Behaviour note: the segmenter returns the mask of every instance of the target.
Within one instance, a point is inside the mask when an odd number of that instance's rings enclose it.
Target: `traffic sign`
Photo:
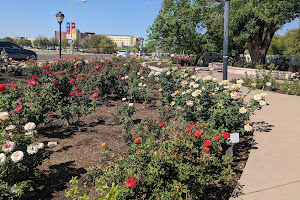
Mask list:
[[[74,39],[72,38],[68,38],[68,42],[69,44],[73,44],[74,43]]]

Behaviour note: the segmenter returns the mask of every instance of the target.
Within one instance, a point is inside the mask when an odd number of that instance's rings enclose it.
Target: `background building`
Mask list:
[[[137,40],[138,37],[134,36],[126,35],[104,35],[107,37],[111,39],[113,39],[111,40],[117,44],[117,47],[121,47],[122,46],[122,42],[123,42],[123,46],[128,48],[130,49],[136,44]]]

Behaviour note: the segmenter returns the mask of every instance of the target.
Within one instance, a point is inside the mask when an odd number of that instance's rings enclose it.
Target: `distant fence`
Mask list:
[[[267,55],[266,58],[266,63],[269,64],[273,63],[277,65],[284,63],[285,63],[291,66],[299,66],[300,68],[300,56],[292,56],[274,55]],[[251,63],[251,58],[249,54],[245,54],[247,55],[241,55],[241,57],[245,57],[247,62],[250,63]]]

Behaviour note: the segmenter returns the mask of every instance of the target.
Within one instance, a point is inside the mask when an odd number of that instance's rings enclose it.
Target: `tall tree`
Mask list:
[[[197,1],[189,0],[164,0],[162,5],[162,9],[156,18],[152,26],[148,30],[149,35],[148,36],[151,43],[160,48],[168,50],[170,52],[180,52],[184,51],[188,54],[192,54],[196,55],[195,64],[204,52],[213,52],[221,47],[212,41],[219,41],[218,39],[214,40],[210,40],[215,36],[207,33],[212,28],[205,25],[205,20],[208,19],[208,13],[210,13],[211,5],[215,2],[201,0]]]
[[[275,32],[279,29],[285,24],[291,21],[300,16],[300,1],[298,0],[231,0],[232,8],[231,6],[230,21],[230,28],[233,34],[241,39],[246,41],[251,58],[253,66],[264,64],[267,52],[270,45]]]

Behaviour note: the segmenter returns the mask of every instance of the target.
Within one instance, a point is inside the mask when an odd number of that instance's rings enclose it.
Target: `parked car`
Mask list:
[[[37,56],[36,52],[29,50],[25,49],[14,43],[9,41],[0,40],[0,51],[4,50],[3,49],[7,52],[8,56],[14,60],[29,60],[27,59],[37,60]]]
[[[117,56],[121,56],[125,57],[129,55],[129,52],[126,50],[121,50],[117,51]]]

